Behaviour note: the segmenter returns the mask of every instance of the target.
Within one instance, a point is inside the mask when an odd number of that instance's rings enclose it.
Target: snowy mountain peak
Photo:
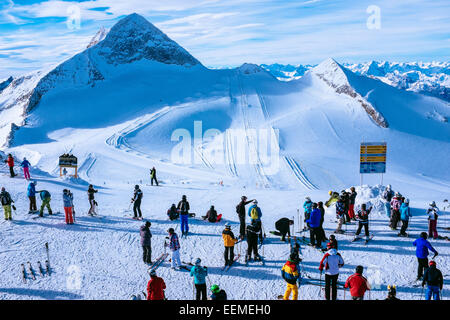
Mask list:
[[[249,63],[245,63],[240,66],[240,67],[236,68],[242,73],[247,74],[253,74],[263,72],[267,72],[260,66],[255,64]]]
[[[344,67],[342,66],[332,58],[329,58],[324,61],[315,67],[310,70],[330,85],[334,87],[348,84],[347,78],[343,70]]]
[[[103,41],[98,44],[98,54],[105,57],[108,63],[113,64],[124,64],[143,59],[151,60],[167,64],[173,64],[189,66],[200,65],[202,64],[192,56],[189,53],[143,17],[135,13],[125,17],[114,25]]]

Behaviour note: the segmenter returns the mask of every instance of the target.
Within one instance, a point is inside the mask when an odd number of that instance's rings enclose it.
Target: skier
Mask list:
[[[418,269],[417,280],[422,280],[423,272],[428,266],[428,257],[429,253],[428,249],[435,253],[434,254],[433,259],[438,255],[438,253],[432,246],[427,239],[427,233],[423,231],[420,235],[420,238],[416,239],[413,243],[414,246],[416,246],[416,256],[418,260]]]
[[[360,210],[358,210],[357,215],[358,224],[358,228],[355,234],[355,240],[359,239],[359,235],[363,227],[365,231],[366,241],[369,241],[369,215],[372,209],[372,206],[368,209],[366,209],[366,205],[367,204],[363,203]]]
[[[156,186],[160,185],[158,183],[158,181],[156,177],[156,170],[154,166],[150,171],[151,183],[152,187],[153,185],[153,181],[157,182],[156,183]]]
[[[396,297],[396,286],[394,285],[388,285],[387,290],[388,288],[388,295],[386,299],[384,300],[393,300],[395,301],[400,300],[400,299]]]
[[[323,227],[325,212],[325,210],[323,206],[323,202],[321,201],[319,201],[318,204],[318,208],[320,211],[321,215],[319,233],[319,238],[321,242],[326,241],[327,241],[326,235]]]
[[[27,181],[28,180],[30,179],[29,168],[31,165],[29,161],[24,157],[23,160],[20,165],[23,169],[24,177]]]
[[[287,233],[289,238],[291,237],[290,230],[290,226],[294,224],[294,221],[287,218],[281,218],[275,223],[275,227],[277,231],[279,231],[281,234],[281,241],[285,242],[286,240],[285,238]]]
[[[434,200],[429,204],[430,206],[427,211],[428,219],[428,236],[429,238],[433,237],[433,239],[437,239],[438,237],[437,226],[437,222],[439,214],[438,215],[439,210],[436,205]]]
[[[400,210],[399,212],[402,203],[401,200],[401,194],[397,192],[396,192],[394,197],[391,201],[391,213],[390,226],[392,230],[397,230],[397,226],[399,221],[400,221]]]
[[[68,189],[64,189],[63,192],[63,200],[65,216],[65,220],[66,224],[73,224],[73,194]]]
[[[305,201],[303,205],[304,211],[304,222],[305,222],[307,226],[305,226],[303,230],[307,230],[310,227],[307,221],[310,217],[310,215],[312,211],[312,202],[310,198],[311,197],[305,197]]]
[[[50,206],[51,196],[51,194],[46,190],[39,190],[41,191],[37,191],[40,195],[42,202],[40,209],[40,213],[39,216],[43,218],[44,208],[47,207],[49,215],[52,215],[52,210]]]
[[[328,201],[326,201],[325,206],[328,207],[329,207],[339,199],[339,194],[337,192],[329,191],[329,193],[327,193],[331,196],[330,197]]]
[[[151,278],[148,283],[147,288],[147,300],[164,300],[165,298],[164,290],[166,289],[166,285],[163,279],[157,276],[155,270],[151,270],[150,272],[150,276]]]
[[[426,296],[426,300],[431,300],[432,295],[434,300],[440,300],[440,291],[443,287],[443,276],[440,270],[436,266],[436,262],[432,260],[429,263],[429,267],[425,271],[423,277],[422,288],[427,284]]]
[[[172,252],[171,261],[171,265],[172,269],[176,269],[176,267],[180,268],[181,264],[180,253],[180,245],[178,237],[173,228],[169,228],[168,230],[169,236],[169,248]]]
[[[317,203],[313,203],[312,206],[312,211],[308,220],[306,220],[310,228],[310,244],[315,247],[319,249],[321,248],[321,242],[320,225],[321,213],[318,207]]]
[[[12,220],[12,214],[11,210],[13,201],[10,195],[5,189],[3,186],[1,189],[0,197],[0,201],[4,211],[5,220]]]
[[[27,213],[31,214],[37,211],[36,200],[36,190],[35,188],[37,184],[37,181],[32,181],[34,182],[30,182],[27,189],[27,195],[29,199],[29,212]]]
[[[336,301],[337,295],[337,283],[339,275],[339,269],[344,266],[344,261],[340,254],[338,253],[336,249],[330,249],[323,257],[320,263],[319,269],[321,274],[324,268],[325,270],[325,296],[326,300],[330,300],[330,287],[331,289],[331,299]]]
[[[401,229],[398,235],[399,236],[407,236],[406,230],[407,230],[409,222],[409,218],[412,217],[411,211],[409,205],[409,199],[405,199],[404,204],[403,202],[400,208],[400,217],[402,224]]]
[[[335,237],[335,235],[331,234],[329,238],[329,242],[327,244],[327,250],[334,249],[338,250],[338,243]]]
[[[8,154],[7,160],[3,162],[7,163],[8,166],[10,171],[10,177],[12,178],[16,176],[18,174],[15,174],[14,169],[14,159],[11,154]]]
[[[355,191],[355,187],[350,187],[351,193],[349,197],[349,209],[348,214],[351,220],[356,221],[354,209],[355,202],[356,200],[357,192]]]
[[[391,206],[390,204],[394,194],[393,190],[391,189],[391,185],[389,184],[383,194],[383,198],[385,201],[385,210],[386,214],[390,219],[391,215]]]
[[[177,209],[179,210],[180,216],[181,227],[182,235],[186,235],[187,236],[189,229],[188,221],[190,206],[188,201],[186,195],[182,195],[182,199],[178,204]]]
[[[234,236],[233,232],[231,231],[231,227],[229,223],[225,223],[225,228],[222,233],[222,237],[224,242],[225,251],[224,252],[225,266],[231,266],[234,261],[234,245],[239,241]]]
[[[341,197],[342,201],[344,204],[344,212],[345,222],[343,223],[349,223],[350,221],[349,212],[348,214],[350,203],[350,194],[344,190],[342,190],[341,193]]]
[[[364,300],[364,295],[366,291],[371,289],[370,285],[367,279],[362,275],[363,271],[363,266],[360,265],[356,267],[356,272],[347,279],[345,283],[345,288],[350,288],[350,293],[352,297],[352,300]]]
[[[134,215],[133,219],[142,219],[142,215],[141,208],[140,208],[143,195],[143,194],[140,188],[139,189],[139,185],[135,185],[133,198],[132,198],[131,202],[135,204],[133,204],[133,209]]]
[[[217,220],[217,212],[214,207],[215,206],[211,206],[209,210],[207,212],[206,216],[202,216],[203,220],[207,220],[212,223],[215,223]]]
[[[178,219],[179,215],[178,210],[177,212],[177,208],[175,204],[172,204],[171,208],[169,210],[168,208],[167,214],[170,220],[172,221]]]
[[[218,285],[214,284],[213,284],[210,289],[212,293],[211,298],[211,300],[217,300],[215,301],[222,300],[227,300],[227,296],[226,292],[222,289],[220,289]]]
[[[145,224],[140,227],[140,243],[142,247],[143,251],[143,262],[146,264],[152,264],[151,255],[152,257],[151,242],[152,234],[150,230],[151,225],[151,221],[146,221]]]
[[[258,202],[255,198],[255,200],[253,200],[253,205],[249,208],[248,213],[249,217],[250,215],[251,222],[255,219],[258,226],[258,227],[262,229],[262,223],[261,219],[262,215],[262,211],[261,210],[259,206],[258,208]],[[259,236],[260,243],[262,244],[263,242],[263,236],[262,232]]]
[[[292,300],[298,300],[298,290],[297,281],[299,277],[299,274],[297,266],[298,261],[296,259],[295,254],[291,254],[289,258],[282,268],[281,271],[282,278],[286,281],[287,285],[286,290],[283,297],[283,300],[289,300],[291,293],[293,293]]]
[[[336,216],[338,220],[338,225],[336,231],[335,229],[335,233],[343,233],[345,232],[341,230],[343,224],[345,220],[345,211],[344,204],[341,197],[340,196],[336,203]]]
[[[95,212],[96,203],[95,199],[94,194],[98,192],[98,190],[94,189],[93,185],[91,184],[90,184],[87,191],[88,195],[89,205],[90,203],[90,208],[88,212],[88,214],[92,216],[93,215],[97,212]]]
[[[256,261],[261,261],[261,258],[258,253],[258,240],[259,236],[261,233],[261,229],[258,224],[256,220],[252,220],[251,224],[248,225],[246,229],[247,231],[247,241],[248,247],[247,251],[246,260],[247,261],[251,260],[252,252],[253,252],[255,262]]]
[[[246,219],[245,212],[245,206],[250,203],[256,200],[254,199],[247,201],[247,197],[246,196],[242,196],[241,198],[241,202],[236,206],[236,211],[238,215],[240,223],[240,229],[239,236],[241,240],[244,239],[245,234],[246,230],[246,224],[245,217]]]
[[[190,276],[194,276],[194,283],[196,290],[196,300],[207,300],[206,278],[207,274],[207,267],[205,266],[201,267],[201,260],[202,259],[198,258],[195,263],[195,265],[191,268],[190,272]]]

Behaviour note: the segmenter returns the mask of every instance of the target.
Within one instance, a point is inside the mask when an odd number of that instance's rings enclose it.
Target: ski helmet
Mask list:
[[[139,189],[139,185],[135,185],[135,190]]]
[[[27,160],[25,156],[23,159],[23,161],[26,161]]]
[[[432,203],[431,201],[429,205],[433,207],[436,206],[436,205],[435,201],[432,201]]]
[[[34,183],[32,184],[37,185],[37,181],[36,180],[32,182]]]
[[[5,189],[3,186],[1,189],[2,192],[6,190]]]
[[[201,259],[199,258],[197,258],[196,262],[195,260],[195,265],[198,266],[200,266],[201,262]]]
[[[231,225],[227,222],[225,225],[226,230],[227,229],[230,229],[231,227]]]
[[[241,199],[241,200],[245,200],[244,201],[248,198],[246,196],[242,196]]]
[[[168,231],[168,233],[172,234],[173,232],[174,234],[174,229],[173,228],[169,228]]]
[[[152,275],[152,277],[156,276],[156,272],[153,268],[149,273],[151,277]]]
[[[145,224],[148,228],[149,227],[151,226],[151,222],[147,220],[146,222],[145,220]]]
[[[356,267],[356,273],[361,274],[363,273],[363,266],[359,265]]]
[[[407,197],[404,202],[404,203],[409,204],[409,199]]]
[[[436,262],[432,260],[429,262],[429,266],[436,266]]]
[[[331,234],[329,238],[331,240],[335,240],[335,235]]]
[[[311,201],[310,197],[306,196],[308,197],[305,197],[306,202],[307,201]]]
[[[259,203],[257,202],[259,201],[255,200],[254,199],[253,204],[257,205]]]
[[[184,200],[186,200],[186,195],[183,195],[182,198]]]
[[[218,293],[220,290],[219,286],[215,284],[213,284],[210,289],[213,293]]]
[[[333,192],[331,190],[327,193],[331,196]]]
[[[318,207],[317,203],[313,203],[312,206],[312,208],[316,209]]]
[[[421,238],[427,239],[428,237],[427,233],[425,232],[421,232],[420,235]]]
[[[389,189],[391,189],[391,185],[389,183],[387,186],[387,189],[391,190]]]

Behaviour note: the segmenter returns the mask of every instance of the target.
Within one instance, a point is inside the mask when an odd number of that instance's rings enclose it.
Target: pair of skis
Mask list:
[[[162,253],[156,260],[154,263],[149,266],[148,270],[149,274],[152,270],[155,270],[159,268],[159,266],[161,266],[164,261],[168,256],[170,254],[166,253]]]
[[[366,244],[371,240],[373,239],[374,235],[373,233],[370,233],[369,238],[365,240],[365,244]],[[355,237],[351,242],[355,242],[364,238],[356,236]]]
[[[234,264],[240,257],[242,255],[238,254],[237,253],[236,257],[235,257],[230,265],[226,265],[222,268],[222,272],[223,271],[227,272]]]

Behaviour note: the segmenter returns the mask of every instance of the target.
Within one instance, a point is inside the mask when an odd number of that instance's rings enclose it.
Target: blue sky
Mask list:
[[[258,63],[286,63],[297,64],[318,63],[331,56],[341,62],[363,62],[373,60],[412,61],[448,61],[450,54],[450,0],[391,0],[387,1],[299,0],[96,0],[71,1],[51,0],[0,0],[0,79],[8,76],[21,74],[38,69],[49,68],[83,50],[100,27],[109,28],[123,16],[135,12],[142,15],[185,48],[205,65],[213,67],[236,66],[246,62]]]

